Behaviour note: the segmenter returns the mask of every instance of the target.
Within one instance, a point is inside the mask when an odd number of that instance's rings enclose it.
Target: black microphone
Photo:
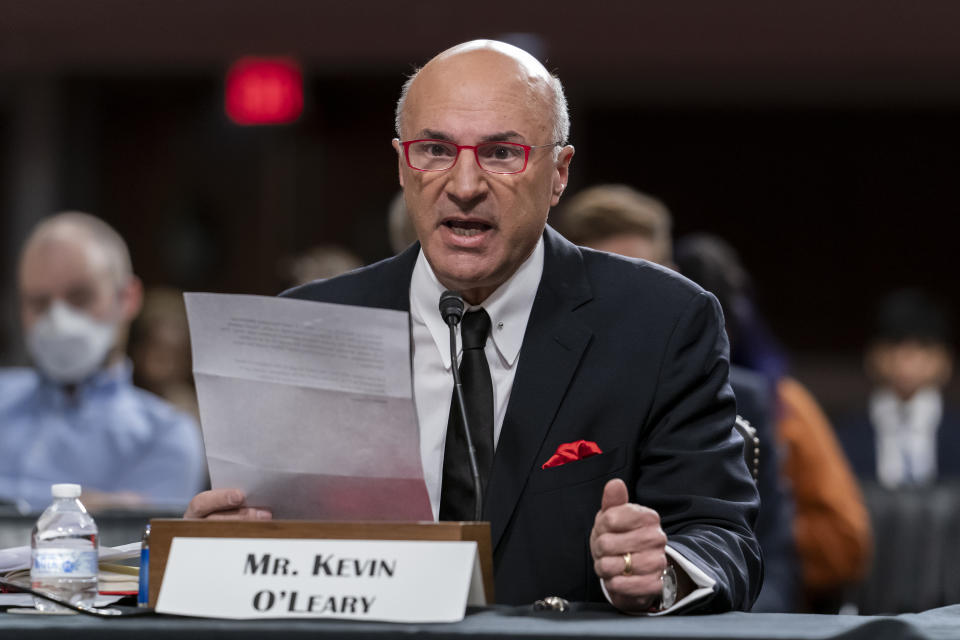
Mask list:
[[[460,323],[464,312],[465,304],[459,292],[447,290],[441,294],[439,302],[439,308],[441,315],[446,323],[452,327]]]
[[[454,382],[454,387],[469,455],[469,463],[475,491],[475,521],[481,521],[482,515],[483,493],[479,472],[475,448],[472,441],[457,359],[456,327],[461,321],[465,306],[462,296],[457,291],[447,290],[441,294],[439,302],[439,309],[444,321],[448,324],[450,339],[451,366]]]

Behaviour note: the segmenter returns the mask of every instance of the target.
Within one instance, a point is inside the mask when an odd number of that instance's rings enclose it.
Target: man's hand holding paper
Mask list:
[[[239,489],[212,489],[198,494],[191,500],[183,518],[192,519],[205,518],[210,519],[233,520],[267,520],[272,519],[272,513],[269,509],[249,507],[246,503],[246,497],[243,491]]]

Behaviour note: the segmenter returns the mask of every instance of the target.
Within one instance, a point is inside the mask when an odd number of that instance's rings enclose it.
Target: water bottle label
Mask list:
[[[141,550],[141,554],[139,576],[138,606],[146,606],[149,601],[149,555],[150,551],[149,546],[143,545]]]
[[[34,550],[31,572],[31,579],[61,577],[82,578],[97,576],[98,562],[98,555],[96,550],[82,550],[63,548],[44,548]]]

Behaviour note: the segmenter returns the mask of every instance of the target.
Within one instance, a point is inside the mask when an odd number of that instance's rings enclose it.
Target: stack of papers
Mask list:
[[[19,546],[0,550],[0,575],[6,574],[10,572],[29,568],[31,560],[31,546]],[[141,547],[141,543],[137,541],[116,547],[100,547],[98,551],[100,562],[116,562],[139,557]]]
[[[141,542],[134,542],[117,547],[99,547],[99,558],[98,587],[100,595],[95,602],[95,606],[105,606],[127,595],[134,595],[138,592],[139,568],[115,563],[140,556]],[[27,546],[19,546],[0,550],[0,577],[14,583],[29,586],[30,582],[31,547]],[[0,593],[0,606],[33,607],[33,596],[29,594],[15,593]]]

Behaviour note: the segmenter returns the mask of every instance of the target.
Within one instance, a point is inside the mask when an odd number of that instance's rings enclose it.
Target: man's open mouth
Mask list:
[[[459,220],[448,220],[443,223],[446,227],[452,230],[455,235],[469,237],[477,235],[491,229],[492,225],[481,221]]]

